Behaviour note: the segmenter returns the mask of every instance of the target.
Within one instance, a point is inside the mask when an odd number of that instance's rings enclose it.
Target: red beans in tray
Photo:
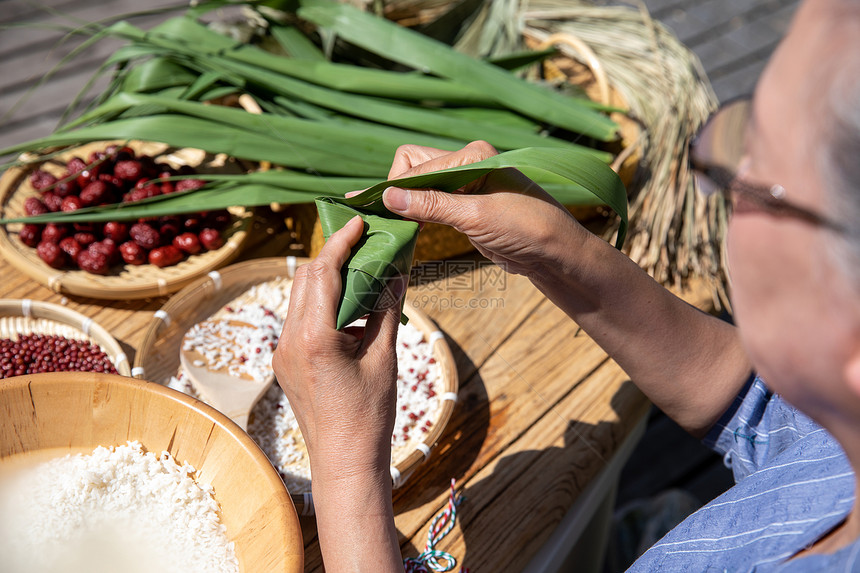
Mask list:
[[[96,344],[55,335],[30,334],[19,336],[17,340],[0,339],[0,379],[34,373],[79,371],[102,372],[116,374],[117,370],[106,353]]]
[[[117,264],[141,265],[148,262],[160,267],[175,265],[190,255],[220,248],[224,244],[223,233],[232,219],[225,210],[143,219],[136,221],[113,221],[105,223],[47,224],[25,224],[18,235],[24,245],[34,248],[43,261],[54,268],[76,268],[95,274],[106,275]],[[42,170],[32,172],[28,180],[40,196],[27,198],[23,206],[28,216],[59,211],[72,211],[85,207],[135,201],[163,194],[199,188],[205,183],[200,179],[165,180],[174,176],[195,174],[189,167],[176,170],[145,155],[137,155],[132,148],[110,145],[103,151],[93,152],[86,160],[73,156],[66,164],[66,172],[59,177]]]

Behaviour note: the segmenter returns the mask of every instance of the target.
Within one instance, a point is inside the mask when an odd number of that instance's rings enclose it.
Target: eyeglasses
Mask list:
[[[690,162],[700,191],[707,196],[719,192],[736,194],[738,200],[776,216],[794,218],[844,233],[844,225],[786,199],[786,189],[781,185],[758,185],[744,180],[738,176],[739,169],[745,158],[745,138],[752,111],[752,102],[750,96],[730,101],[723,105],[711,116],[690,145]]]

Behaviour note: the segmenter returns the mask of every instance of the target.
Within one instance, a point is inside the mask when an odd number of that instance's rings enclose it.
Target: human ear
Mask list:
[[[846,364],[844,371],[845,381],[847,386],[856,397],[860,398],[860,348],[858,348],[849,359]]]

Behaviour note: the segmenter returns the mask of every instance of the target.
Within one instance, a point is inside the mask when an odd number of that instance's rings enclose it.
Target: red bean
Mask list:
[[[52,335],[32,334],[28,335],[20,335],[17,340],[0,339],[0,379],[12,376],[47,372],[82,371],[106,372],[116,374],[117,370],[107,355],[98,345],[79,340],[68,339],[60,336]]]

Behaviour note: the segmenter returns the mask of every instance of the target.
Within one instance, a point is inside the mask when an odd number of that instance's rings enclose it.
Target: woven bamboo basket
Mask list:
[[[622,95],[612,87],[598,58],[590,48],[571,34],[555,34],[542,41],[525,37],[525,44],[531,49],[542,50],[550,47],[563,45],[581,55],[581,61],[560,54],[544,61],[541,74],[545,80],[552,82],[564,81],[581,89],[591,100],[621,109],[626,109],[627,105]],[[444,260],[473,251],[474,247],[465,235],[446,225],[426,223],[418,234],[414,255],[415,261]],[[612,166],[628,188],[634,179],[642,157],[639,143],[642,130],[640,124],[625,114],[614,111],[610,116],[619,126],[619,139],[605,149],[616,156]],[[311,257],[315,257],[326,243],[315,206],[311,204],[298,204],[283,207],[287,225]],[[600,207],[567,206],[568,210],[578,219],[597,232],[601,231],[602,223],[612,216],[608,209]]]
[[[106,329],[91,319],[77,312],[56,304],[26,299],[0,299],[0,338],[16,340],[19,336],[32,334],[53,335],[96,344],[107,354],[119,374],[126,376],[131,376],[131,368],[127,357],[119,343]]]
[[[232,209],[233,222],[223,233],[225,244],[219,249],[188,257],[177,265],[161,268],[148,264],[119,266],[111,275],[101,276],[78,270],[60,270],[52,268],[41,260],[34,249],[23,244],[18,237],[21,223],[0,226],[0,255],[21,271],[39,283],[59,293],[102,299],[117,300],[135,299],[167,295],[180,289],[205,273],[229,263],[237,256],[250,228],[254,212],[243,208]],[[204,171],[224,168],[225,164],[221,158],[213,160],[198,150],[174,150],[161,143],[133,141],[129,142],[106,141],[88,144],[59,154],[42,163],[39,167],[60,176],[65,168],[61,165],[73,155],[87,157],[91,151],[100,150],[113,143],[127,145],[135,150],[176,166],[187,164]],[[40,195],[30,184],[27,176],[38,166],[32,165],[25,168],[10,167],[0,178],[0,216],[12,218],[25,216],[24,203],[27,198]]]
[[[221,413],[195,399],[160,385],[115,375],[76,372],[30,375],[7,379],[0,383],[0,402],[4,407],[4,422],[0,427],[0,470],[12,471],[68,454],[90,453],[98,446],[116,446],[137,440],[149,453],[169,452],[179,464],[188,463],[195,468],[195,479],[212,486],[228,539],[234,544],[240,570],[244,573],[299,573],[304,570],[302,533],[297,514],[277,473],[251,438]]]
[[[208,318],[254,285],[282,277],[292,278],[297,267],[310,259],[287,257],[257,259],[234,264],[199,279],[172,297],[157,313],[146,329],[132,369],[133,376],[162,384],[166,383],[180,370],[179,350],[186,331],[196,324]],[[458,389],[457,369],[449,347],[438,329],[429,317],[411,306],[407,300],[405,311],[413,325],[420,330],[428,341],[433,341],[433,354],[440,374],[441,390],[438,394],[443,398],[432,427],[416,447],[404,447],[393,452],[391,473],[395,487],[399,487],[428,456],[432,448],[439,440],[452,413]],[[313,507],[309,492],[294,492],[292,500],[303,515],[312,513]]]

